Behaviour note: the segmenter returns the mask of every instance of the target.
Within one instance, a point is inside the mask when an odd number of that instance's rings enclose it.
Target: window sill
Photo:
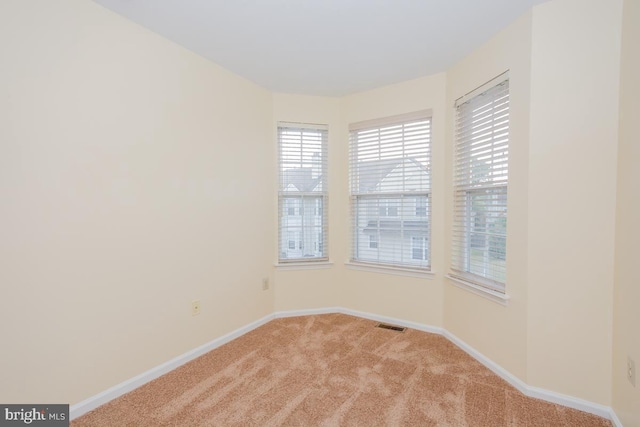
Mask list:
[[[495,291],[489,289],[451,275],[445,275],[452,283],[455,286],[502,305],[506,306],[510,298],[506,293],[502,293]]]
[[[345,266],[350,269],[354,270],[388,274],[408,277],[425,278],[433,280],[436,274],[432,271],[407,268],[382,265],[377,265],[365,263],[361,263],[352,261],[346,261]]]
[[[276,263],[275,266],[276,270],[288,271],[297,270],[306,270],[327,269],[333,267],[334,263],[330,261],[310,261],[308,262],[298,262],[280,263]]]

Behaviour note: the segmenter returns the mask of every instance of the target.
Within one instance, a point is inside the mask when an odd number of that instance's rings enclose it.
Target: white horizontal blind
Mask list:
[[[322,125],[278,123],[279,156],[279,262],[319,261],[328,259],[328,238],[327,205],[328,201],[327,182],[327,139],[328,135],[327,126]]]
[[[378,122],[359,123],[350,126],[350,175],[352,219],[352,261],[425,269],[430,269],[431,157],[431,124],[430,111],[383,119]]]
[[[507,76],[503,75],[482,91],[456,104],[456,128],[454,194],[454,219],[452,265],[453,275],[500,292],[505,292],[506,267],[507,188],[508,184],[509,122],[509,81]]]

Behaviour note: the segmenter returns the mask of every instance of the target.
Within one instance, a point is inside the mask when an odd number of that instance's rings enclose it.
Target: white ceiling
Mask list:
[[[272,91],[316,95],[339,96],[444,71],[532,7],[547,0],[93,0],[238,74]]]

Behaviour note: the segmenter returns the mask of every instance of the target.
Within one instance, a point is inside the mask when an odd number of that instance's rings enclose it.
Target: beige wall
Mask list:
[[[510,69],[511,117],[507,290],[511,298],[506,308],[449,285],[445,289],[445,328],[529,384],[606,405],[611,403],[611,366],[613,267],[616,172],[616,146],[610,142],[617,141],[619,52],[621,2],[597,0],[555,0],[538,6],[448,71],[448,106],[458,97],[504,71]],[[453,117],[449,116],[447,165],[452,162]]]
[[[347,233],[347,223],[345,219],[344,204],[340,202],[345,198],[346,184],[342,179],[342,171],[347,165],[347,153],[342,136],[340,117],[340,98],[282,94],[274,94],[274,121],[324,124],[328,125],[329,205],[328,215],[329,227],[329,254],[332,265],[317,269],[275,269],[275,310],[280,311],[334,307],[339,306],[341,277],[343,269],[342,262],[345,252],[340,236]],[[273,253],[277,256],[277,239],[273,239],[274,249]],[[274,129],[273,141],[277,141],[277,136]],[[276,219],[274,226],[277,230],[278,224]]]
[[[521,379],[526,380],[526,369],[527,271],[527,238],[528,204],[527,196],[528,170],[531,37],[531,13],[527,13],[497,35],[489,42],[449,70],[447,74],[447,103],[448,109],[446,166],[446,232],[449,237],[452,229],[453,204],[452,195],[453,158],[454,116],[453,106],[456,99],[495,77],[508,70],[510,74],[510,149],[507,240],[508,256],[506,290],[511,299],[506,307],[453,286],[446,278],[444,308],[446,329]],[[450,265],[451,244],[447,237],[445,246],[446,268]]]
[[[611,387],[615,201],[617,156],[615,142],[618,137],[618,89],[621,0],[556,0],[537,6],[445,73],[348,96],[340,100],[279,95],[274,99],[277,119],[331,123],[331,256],[334,266],[328,270],[276,273],[276,307],[282,309],[309,308],[335,305],[444,327],[528,384],[606,405],[611,404]],[[348,259],[348,202],[347,124],[428,108],[434,110],[433,268],[434,281],[346,269],[341,263]],[[507,291],[511,299],[506,307],[452,286],[444,276],[448,271],[450,252],[448,235],[451,229],[451,178],[454,100],[506,70],[510,70],[511,128]],[[630,316],[632,296],[630,263],[626,258],[618,260],[618,315],[616,372],[620,371],[628,353],[634,354]],[[630,179],[619,185],[625,214],[619,208],[618,252],[633,253],[630,226],[633,211]],[[630,408],[633,396],[614,375],[621,408]],[[635,75],[634,63],[627,47],[626,75]],[[631,126],[626,127],[620,144],[633,139]],[[631,95],[622,105],[631,116]],[[632,172],[630,165],[620,171],[625,177]],[[334,126],[339,109],[342,123]]]
[[[432,210],[431,239],[432,269],[437,275],[432,279],[405,277],[395,275],[358,271],[347,269],[343,277],[341,304],[348,308],[436,326],[443,326],[443,292],[442,285],[443,259],[442,250],[444,235],[444,208],[443,204],[445,167],[444,163],[445,103],[446,74],[441,73],[431,76],[421,78],[360,93],[343,98],[342,112],[345,147],[348,143],[347,124],[366,120],[380,118],[427,109],[432,109]],[[350,244],[349,234],[345,233],[342,237],[334,237],[342,247],[348,248]],[[348,171],[346,162],[340,173],[343,183],[348,183]],[[348,196],[340,199],[344,206],[340,211],[349,215]],[[346,262],[349,257],[348,251],[343,258],[335,261]],[[343,153],[346,159],[347,151]]]
[[[274,152],[272,137],[272,94],[87,0],[5,0],[0,3],[0,151],[0,337],[0,402],[65,402],[76,403],[273,311],[273,293],[261,291],[261,278],[272,271],[276,183],[263,178],[275,175]],[[202,313],[191,317],[191,300],[201,299]]]
[[[617,199],[616,250],[614,302],[613,391],[613,407],[623,424],[627,427],[640,426],[640,319],[640,270],[637,263],[640,258],[640,227],[637,222],[640,217],[640,130],[638,126],[640,115],[640,45],[640,2],[633,0],[625,0],[624,5],[620,97],[620,139],[618,157],[618,186]],[[627,357],[631,357],[636,363],[636,384],[634,389],[626,377]]]
[[[637,271],[634,267],[638,233],[633,220],[638,217],[637,133],[638,55],[638,2],[626,0],[622,64],[620,68],[621,0],[554,0],[536,7],[446,72],[341,98],[273,94],[86,0],[7,0],[0,3],[0,81],[6,82],[0,102],[0,266],[1,402],[51,401],[76,403],[271,312],[337,306],[443,327],[529,384],[607,405],[613,404],[626,425],[638,425],[638,386],[631,388],[623,374],[628,354],[640,365]],[[348,123],[422,110],[433,110],[432,280],[347,269],[349,255]],[[453,286],[448,280],[452,202],[453,100],[510,69],[511,125],[507,290],[510,302],[505,307]],[[329,124],[329,247],[332,264],[327,269],[289,270],[274,268],[277,258],[277,120]],[[194,298],[202,301],[202,314],[192,318],[189,305]],[[261,278],[270,277],[272,289],[261,291]]]
[[[329,223],[330,235],[329,242],[331,267],[325,269],[303,270],[291,270],[275,269],[275,310],[289,310],[340,306],[356,310],[438,326],[442,326],[442,287],[443,203],[434,202],[432,236],[433,269],[441,274],[432,280],[376,273],[348,270],[344,264],[349,258],[350,232],[350,207],[348,181],[348,123],[379,118],[427,109],[433,109],[433,200],[441,200],[443,196],[444,170],[444,129],[445,115],[444,102],[446,74],[438,74],[376,89],[341,98],[331,98],[282,94],[274,94],[274,114],[277,121],[286,121],[329,124],[329,174],[330,184]]]
[[[611,405],[611,369],[613,273],[618,117],[618,104],[621,16],[622,0],[555,0],[533,8],[531,98],[531,135],[529,155],[528,312],[528,365],[527,376],[529,384],[606,405]]]

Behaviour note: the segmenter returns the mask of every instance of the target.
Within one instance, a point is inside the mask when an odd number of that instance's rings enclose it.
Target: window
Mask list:
[[[419,217],[425,217],[427,214],[427,198],[425,197],[419,197],[415,198],[415,215]]]
[[[296,207],[297,200],[293,199],[287,199],[285,204],[286,208],[287,215],[294,216],[296,215]]]
[[[428,248],[427,243],[427,239],[422,237],[412,237],[412,258],[418,260],[427,260],[427,252]]]
[[[379,200],[379,216],[391,216],[395,217],[398,216],[398,208],[396,200]]]
[[[323,215],[322,210],[322,205],[321,200],[317,200],[316,202],[315,211],[315,215],[320,217]]]
[[[326,179],[327,167],[327,126],[321,125],[278,123],[279,165],[279,262],[327,260],[328,256],[325,249],[327,240],[327,183]]]
[[[429,250],[430,222],[431,114],[428,110],[415,113],[350,125],[350,165],[352,224],[352,248],[351,259],[356,262],[424,269],[430,269]],[[413,238],[421,239],[421,256],[414,256]],[[417,215],[416,199],[422,200],[425,215]]]
[[[505,293],[508,165],[509,133],[509,79],[505,74],[457,101],[456,106],[456,126],[454,196],[454,217],[452,267],[453,276],[499,292]]]

